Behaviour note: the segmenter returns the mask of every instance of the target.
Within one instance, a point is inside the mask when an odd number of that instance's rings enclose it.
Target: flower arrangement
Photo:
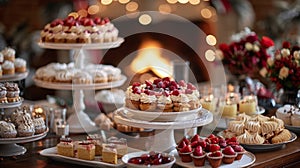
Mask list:
[[[290,46],[292,45],[288,42],[286,41],[282,43],[282,48],[275,51],[275,53],[274,58],[270,58],[267,60],[267,64],[260,70],[260,74],[264,77],[269,77],[271,81],[275,83],[276,85],[276,89],[278,90],[282,88],[286,90],[296,90],[300,89],[300,47],[295,45],[296,46]]]
[[[268,58],[271,57],[268,51],[274,44],[273,40],[265,36],[260,39],[259,38],[254,31],[253,33],[249,28],[245,28],[245,30],[239,33],[232,36],[232,41],[229,45],[224,43],[219,45],[219,49],[221,50],[222,56],[221,55],[223,64],[228,66],[228,68],[232,74],[237,75],[241,75],[246,74],[251,75],[259,72],[260,69],[266,66]]]

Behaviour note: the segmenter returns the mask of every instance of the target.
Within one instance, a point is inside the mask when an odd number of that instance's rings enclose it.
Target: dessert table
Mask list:
[[[40,155],[39,152],[44,149],[52,147],[56,145],[58,141],[59,137],[52,134],[48,134],[45,138],[37,141],[21,144],[19,144],[27,148],[27,152],[23,155],[18,156],[14,157],[9,157],[1,158],[0,165],[2,167],[16,167],[39,168],[61,168],[66,167],[81,168],[84,166],[78,165],[74,165],[69,163],[59,162]],[[293,142],[286,145],[286,147],[280,150],[268,152],[258,153],[254,153],[256,157],[256,160],[254,164],[249,167],[255,168],[266,167],[300,167],[300,139],[298,139]],[[143,148],[145,143],[135,136],[133,136],[128,139],[128,146],[135,148]],[[75,140],[84,139],[87,136],[84,134],[71,134],[70,136]],[[182,137],[182,130],[175,130],[175,139]],[[118,136],[119,132],[113,131],[108,133],[113,135]],[[174,164],[173,168],[178,168],[180,167]],[[142,136],[147,136],[146,134]]]

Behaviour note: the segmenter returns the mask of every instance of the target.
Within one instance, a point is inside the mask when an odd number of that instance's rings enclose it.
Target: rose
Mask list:
[[[287,78],[287,77],[289,74],[289,68],[288,68],[284,66],[284,67],[281,68],[279,72],[279,78],[282,79]]]
[[[274,46],[274,44],[273,40],[268,37],[264,36],[263,36],[261,40],[261,45],[266,48],[268,48],[272,46]]]
[[[266,77],[268,72],[266,68],[265,67],[263,68],[259,71],[259,73],[262,77]]]

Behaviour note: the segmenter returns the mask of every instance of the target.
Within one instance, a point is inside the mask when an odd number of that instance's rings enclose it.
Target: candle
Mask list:
[[[203,108],[206,109],[211,112],[215,112],[216,108],[216,102],[217,104],[216,98],[213,98],[215,97],[211,94],[212,95],[207,96],[200,100],[200,102]]]
[[[222,113],[222,117],[229,118],[235,118],[237,114],[237,104],[233,101],[232,100],[227,98],[226,100],[221,103],[220,104],[220,110]]]
[[[62,125],[57,125],[57,129],[56,134],[62,136],[68,136],[69,134],[69,125],[67,124],[60,124]]]
[[[256,114],[257,108],[258,107],[257,104],[257,97],[253,95],[248,95],[250,96],[245,96],[244,99],[239,102],[239,112],[244,113],[246,113],[248,115],[252,115]]]

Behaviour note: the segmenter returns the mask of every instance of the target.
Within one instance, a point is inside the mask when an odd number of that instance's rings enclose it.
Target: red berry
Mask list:
[[[211,139],[212,138],[217,137],[213,134],[210,134],[207,138]]]
[[[110,19],[106,17],[107,18],[102,19],[106,22],[104,23],[109,23],[110,21]]]
[[[240,152],[244,151],[243,147],[239,146],[241,145],[237,145],[233,147],[233,148],[235,152]]]
[[[195,156],[202,156],[203,155],[203,151],[201,146],[198,146],[194,149],[193,154]]]
[[[101,23],[101,18],[100,17],[96,17],[95,19],[94,17],[94,23],[98,25]]]
[[[206,148],[207,144],[204,140],[200,140],[199,144],[202,148]]]
[[[153,83],[157,85],[159,85],[157,84],[163,80],[159,78],[158,78],[154,80]]]
[[[179,86],[184,87],[186,86],[186,84],[184,80],[180,80],[178,83]]]
[[[163,94],[164,96],[169,97],[169,93],[166,91],[164,91]]]
[[[192,150],[191,145],[187,145],[182,148],[180,150],[181,153],[187,153],[192,152]]]
[[[210,152],[214,152],[220,150],[220,146],[217,144],[210,144],[209,150]]]
[[[227,146],[227,148],[226,146],[222,152],[227,155],[235,155],[235,151],[234,150],[231,146]]]
[[[152,82],[148,80],[145,81],[146,86],[152,86]]]
[[[157,158],[153,160],[153,165],[158,165],[162,164],[162,160],[164,159],[161,158]]]
[[[136,86],[133,90],[133,93],[137,94],[141,94],[141,89],[137,87]]]
[[[132,84],[132,88],[133,88],[137,87],[141,85],[139,82],[135,82]]]
[[[130,159],[129,158],[128,163],[138,164],[142,164],[143,161],[142,160],[140,157],[135,157]]]
[[[192,90],[188,89],[186,89],[185,92],[185,94],[192,94],[194,92]]]
[[[193,84],[189,83],[187,85],[187,89],[196,90],[196,88]]]
[[[170,77],[165,77],[161,80],[163,81],[167,81],[170,82],[171,81]]]
[[[180,94],[179,90],[176,89],[172,91],[172,95],[177,96]]]
[[[222,156],[222,153],[219,151],[215,151],[217,152],[213,152],[208,156],[213,157],[218,157]]]
[[[200,141],[200,136],[197,134],[193,136],[190,141],[192,142],[196,141]]]

